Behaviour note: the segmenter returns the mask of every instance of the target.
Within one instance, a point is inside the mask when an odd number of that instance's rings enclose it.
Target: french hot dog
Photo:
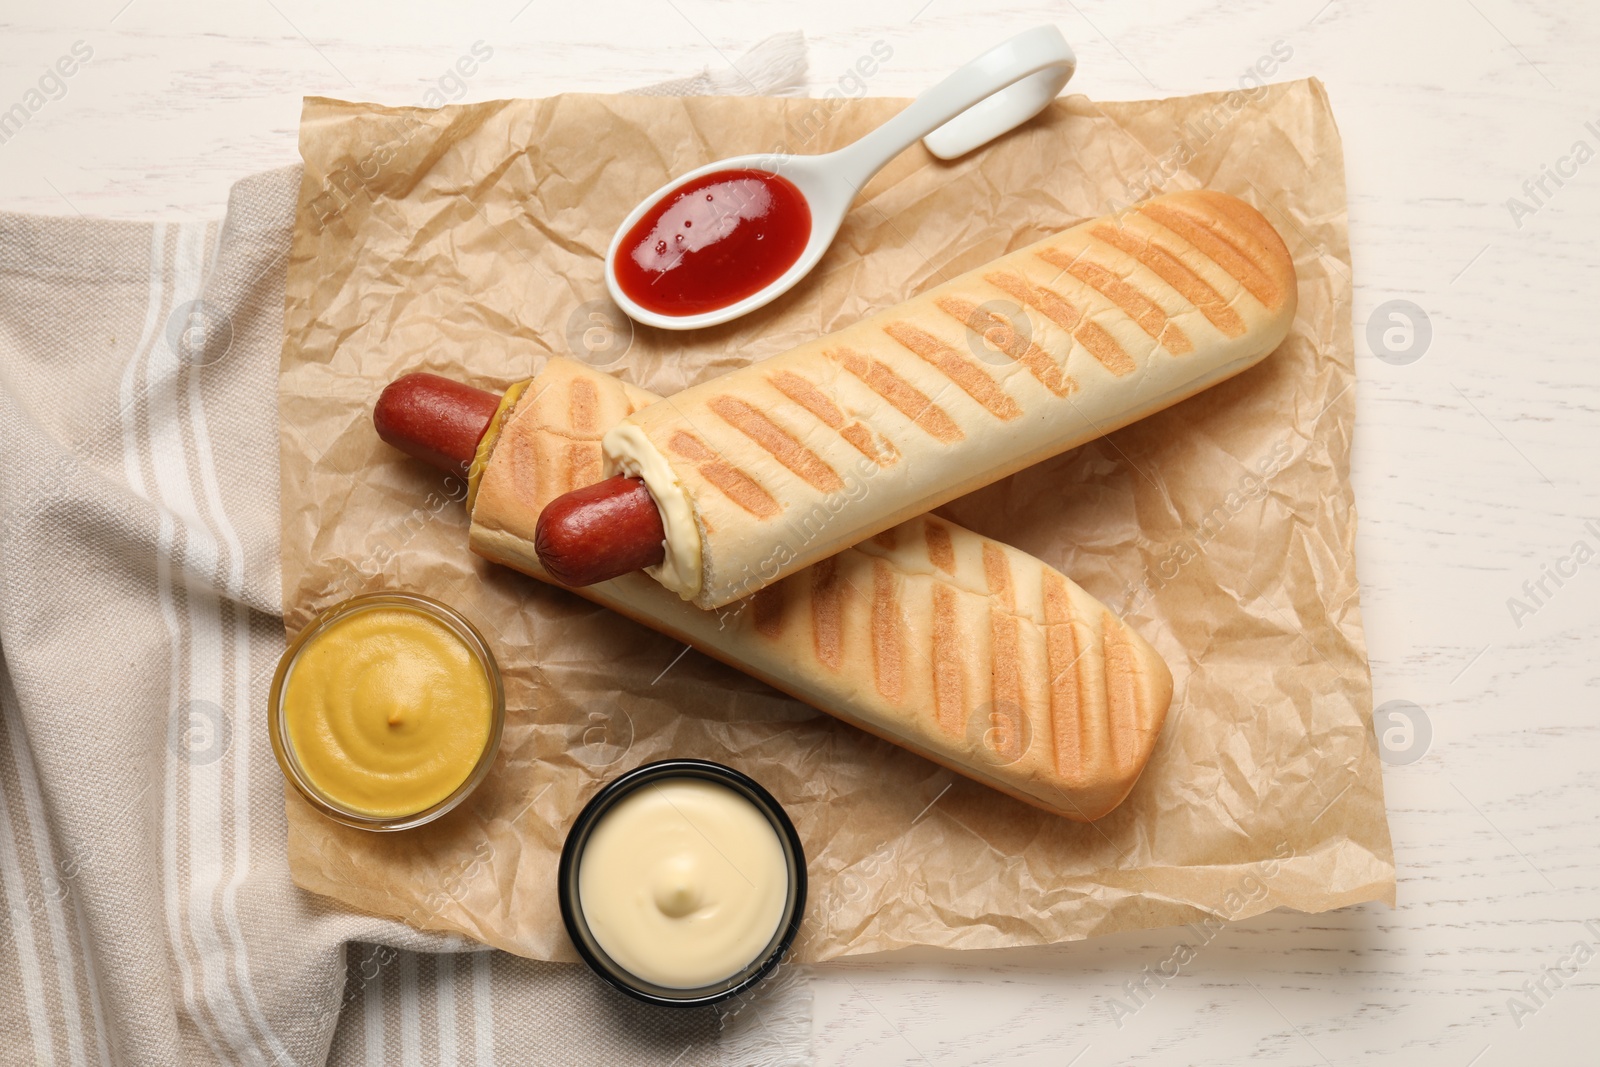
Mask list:
[[[577,590],[581,595],[690,645],[844,720],[1038,807],[1081,822],[1100,818],[1128,795],[1150,756],[1173,694],[1171,675],[1153,648],[1080,587],[1032,556],[930,516],[912,520],[768,588],[736,608],[717,613],[697,609],[638,571]],[[549,582],[534,546],[541,515],[558,496],[599,479],[602,434],[612,426],[658,398],[575,361],[553,358],[533,381],[513,388],[483,431],[472,475],[470,548],[482,556]]]
[[[936,506],[1177,402],[1260,361],[1284,340],[1296,310],[1296,282],[1292,258],[1277,232],[1255,208],[1226,194],[1194,190],[1155,198],[1117,215],[1080,224],[817,341],[695,386],[627,417],[604,436],[604,474],[642,477],[659,509],[665,533],[665,558],[647,573],[701,608],[718,608]],[[545,567],[563,574],[615,573],[637,548],[619,537],[553,543]],[[581,521],[583,508],[610,506],[610,490],[599,490],[582,501],[557,501],[569,521]]]

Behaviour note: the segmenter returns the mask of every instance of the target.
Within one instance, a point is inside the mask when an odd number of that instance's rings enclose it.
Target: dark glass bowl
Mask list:
[[[718,763],[693,759],[669,759],[643,765],[616,778],[601,789],[582,810],[567,835],[558,868],[558,897],[562,917],[571,941],[581,957],[603,980],[630,997],[655,1005],[703,1006],[731,998],[751,988],[775,968],[796,937],[803,917],[807,890],[806,862],[801,841],[789,817],[772,795],[747,775]],[[777,834],[788,871],[788,896],[773,938],[750,963],[737,972],[713,984],[691,988],[663,987],[629,972],[609,956],[594,937],[583,914],[579,886],[579,871],[586,842],[604,815],[622,800],[648,784],[680,778],[699,779],[722,785],[749,800],[769,820]]]

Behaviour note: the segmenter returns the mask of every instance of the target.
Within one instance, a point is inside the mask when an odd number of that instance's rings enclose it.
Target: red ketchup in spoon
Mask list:
[[[805,196],[787,179],[766,171],[739,169],[714,172],[694,179],[665,196],[641,218],[618,245],[614,273],[623,292],[642,307],[662,315],[685,316],[718,310],[763,290],[799,259],[811,234],[811,214]]]

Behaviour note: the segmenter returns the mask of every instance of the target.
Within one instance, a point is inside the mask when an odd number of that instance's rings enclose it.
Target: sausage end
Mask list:
[[[665,557],[665,532],[657,505],[641,480],[620,475],[557,497],[544,508],[535,527],[535,548],[542,566],[554,580],[567,587],[582,587],[607,581],[637,570],[660,564]]]
[[[423,371],[400,376],[383,389],[373,409],[373,423],[380,438],[390,445],[445,472],[459,475],[467,472],[480,441],[492,421],[499,404],[499,395]]]

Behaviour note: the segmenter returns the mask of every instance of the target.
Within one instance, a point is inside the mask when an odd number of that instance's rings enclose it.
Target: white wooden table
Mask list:
[[[637,0],[622,14],[598,4],[497,3],[405,5],[271,0],[238,8],[191,0],[57,0],[0,14],[0,112],[19,101],[57,59],[92,49],[22,128],[0,140],[0,209],[140,218],[215,218],[236,178],[292,161],[303,93],[417,104],[479,40],[494,54],[459,91],[461,99],[621,89],[718,65],[776,29],[807,32],[813,92],[831,88],[875,39],[894,47],[869,92],[910,96],[990,42],[1045,20],[1057,23],[1080,51],[1076,92],[1125,99],[1227,88],[1278,41],[1293,51],[1275,78],[1317,75],[1327,83],[1346,142],[1355,265],[1359,392],[1354,474],[1361,513],[1359,558],[1377,702],[1411,701],[1432,730],[1385,773],[1400,881],[1398,910],[1374,904],[1323,916],[1270,915],[1228,928],[1174,979],[1149,986],[1135,1017],[1115,1019],[1110,1001],[1188,935],[1175,931],[1119,936],[1054,949],[961,954],[918,952],[821,968],[816,983],[820,1064],[1436,1064],[1456,1066],[1600,1063],[1590,1015],[1600,1006],[1600,659],[1600,480],[1600,353],[1595,352],[1600,188],[1600,14],[1581,0],[1424,0],[1403,5],[1372,0],[1020,4],[1005,13],[971,0],[815,0],[791,6],[714,0]],[[1409,300],[1427,318],[1389,319],[1391,300]]]

